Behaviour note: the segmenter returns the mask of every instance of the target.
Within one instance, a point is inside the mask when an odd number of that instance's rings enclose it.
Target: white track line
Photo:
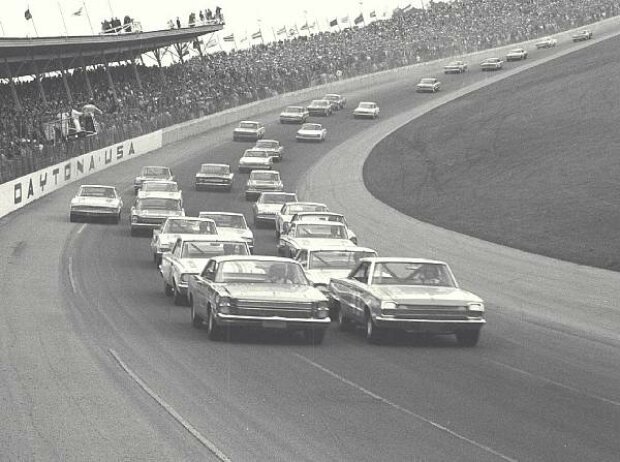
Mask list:
[[[466,442],[476,447],[494,455],[506,461],[513,462],[517,462],[517,460],[503,454],[483,444],[479,443],[448,428],[442,425],[424,417],[385,398],[345,378],[317,363],[297,353],[292,354],[318,369],[335,378],[343,383],[352,387],[376,400],[381,402],[397,410],[426,423],[456,438]]]
[[[588,393],[584,391],[541,376],[535,374],[494,360],[487,360],[492,363],[510,370],[517,373],[533,378],[537,379],[543,382],[551,384],[563,389],[570,391],[574,393],[592,398],[603,402],[609,404],[616,406],[620,406],[620,402],[614,401],[594,394]]]
[[[87,224],[88,223],[85,223],[81,225],[77,232],[78,235],[82,233],[82,231],[86,228]]]
[[[204,446],[216,456],[219,461],[226,462],[231,462],[231,459],[226,456],[217,446],[205,437],[187,421],[171,406],[160,397],[136,374],[132,371],[113,349],[108,349],[110,353],[125,372],[152,398],[193,436]]]
[[[73,272],[72,257],[69,257],[68,268],[68,272],[69,280],[73,293],[76,294],[77,292],[77,286],[74,277]]]

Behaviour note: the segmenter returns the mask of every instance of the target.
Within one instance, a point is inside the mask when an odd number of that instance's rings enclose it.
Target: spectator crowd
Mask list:
[[[141,89],[130,66],[109,67],[116,88],[113,92],[103,69],[85,70],[77,69],[67,78],[75,100],[84,103],[92,99],[86,93],[84,72],[88,72],[96,106],[103,112],[96,115],[101,131],[113,131],[128,136],[215,112],[244,103],[334,80],[448,56],[461,54],[552,34],[620,14],[620,6],[613,0],[456,0],[450,3],[429,3],[426,9],[395,10],[392,18],[371,23],[365,27],[326,32],[255,46],[249,49],[203,54],[184,63],[161,67],[138,66]],[[52,146],[44,125],[61,113],[71,112],[61,77],[45,77],[41,81],[47,97],[47,105],[42,104],[36,82],[15,83],[22,106],[22,111],[16,110],[9,84],[0,84],[0,162],[50,150],[65,150],[66,155],[80,154],[69,148],[70,142]],[[221,18],[221,11],[199,13],[199,20]],[[196,14],[192,13],[188,26],[197,22]]]

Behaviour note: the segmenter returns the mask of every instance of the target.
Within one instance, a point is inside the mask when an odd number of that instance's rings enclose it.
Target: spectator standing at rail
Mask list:
[[[176,22],[177,28],[180,29],[181,27],[181,22],[179,17],[177,15]]]
[[[188,23],[189,27],[195,27],[195,20],[196,16],[194,12],[192,12],[189,14]]]
[[[204,23],[205,19],[205,18],[204,14],[202,10],[199,10],[199,18],[201,23]]]
[[[219,21],[220,20],[222,19],[221,9],[220,6],[217,6],[215,10],[215,19]]]

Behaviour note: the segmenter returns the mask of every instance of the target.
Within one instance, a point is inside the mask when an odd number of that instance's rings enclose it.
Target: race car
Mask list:
[[[280,172],[273,170],[252,170],[249,178],[246,184],[245,195],[245,200],[255,200],[262,192],[269,191],[282,191],[284,187],[280,177]]]
[[[70,211],[69,218],[70,222],[74,222],[80,219],[96,218],[109,219],[115,224],[119,223],[121,216],[121,211],[123,204],[122,200],[115,187],[111,186],[97,185],[81,185],[76,195],[72,199],[70,203]]]
[[[234,175],[231,171],[230,165],[224,164],[205,163],[201,165],[200,169],[195,176],[195,189],[226,189],[230,191],[232,188]]]
[[[143,198],[137,198],[135,203],[130,212],[130,226],[131,236],[135,236],[141,230],[153,230],[160,227],[169,217],[180,216],[186,216],[180,199],[165,198],[157,197],[145,197]]]
[[[270,170],[273,166],[273,156],[271,152],[260,149],[253,148],[245,151],[243,155],[238,162],[238,172],[248,172],[254,169]]]
[[[579,31],[572,35],[572,38],[573,42],[583,41],[591,39],[593,35],[592,31],[588,29],[584,29]]]
[[[309,117],[309,113],[306,107],[300,106],[289,106],[282,112],[281,112],[279,117],[280,123],[305,123]]]
[[[296,138],[297,141],[312,141],[321,142],[326,139],[327,129],[320,124],[316,123],[306,123],[297,131]]]
[[[357,108],[353,112],[353,118],[371,118],[375,119],[378,117],[380,110],[378,105],[374,102],[360,102]]]
[[[181,216],[167,218],[160,228],[154,228],[152,239],[150,245],[155,265],[158,266],[161,262],[162,254],[169,251],[177,238],[197,238],[203,236],[218,236],[218,230],[214,221],[206,218],[201,218]]]
[[[298,251],[315,246],[334,247],[348,247],[352,245],[351,241],[348,238],[346,227],[341,223],[321,221],[304,221],[291,224],[287,233],[280,235],[277,249],[278,255],[291,258],[295,256]]]
[[[257,140],[263,138],[266,130],[264,126],[260,122],[252,121],[241,121],[238,125],[233,131],[233,141],[242,140],[248,140],[246,139]]]
[[[528,55],[527,51],[525,49],[521,48],[516,48],[509,51],[506,56],[506,61],[512,61],[523,60],[527,59]]]
[[[166,180],[149,180],[143,182],[141,188],[138,192],[137,197],[141,198],[149,196],[154,197],[160,197],[178,199],[182,200],[182,191],[180,190],[176,181]]]
[[[542,49],[554,47],[557,45],[557,40],[554,38],[547,37],[536,43],[536,48],[538,49]]]
[[[275,224],[276,216],[287,202],[296,202],[298,201],[296,193],[286,192],[262,192],[252,207],[253,215],[253,223],[257,228],[265,224]]]
[[[319,100],[314,100],[308,105],[307,109],[310,115],[318,115],[329,116],[333,113],[332,103],[331,101],[323,99]]]
[[[275,230],[276,238],[279,238],[281,234],[288,230],[288,225],[293,215],[302,212],[327,212],[328,208],[326,204],[313,202],[299,202],[287,201],[278,211],[275,215]]]
[[[146,166],[142,168],[140,174],[134,180],[134,191],[137,195],[139,189],[141,188],[144,181],[155,180],[163,180],[174,181],[174,177],[170,168],[163,166]]]
[[[444,72],[445,74],[456,73],[463,73],[467,71],[468,67],[467,63],[463,61],[457,60],[458,61],[453,61],[449,63],[444,66]]]
[[[270,152],[272,156],[274,161],[279,162],[283,159],[284,152],[284,148],[279,141],[271,139],[262,139],[256,142],[255,149],[259,149]]]
[[[293,215],[288,224],[284,226],[285,229],[294,223],[305,221],[322,221],[342,223],[347,227],[347,235],[353,244],[357,245],[358,241],[356,234],[350,229],[343,214],[324,211],[322,212],[300,212]]]
[[[482,71],[491,71],[498,70],[502,69],[503,63],[503,62],[500,58],[492,57],[484,60],[480,65]]]
[[[242,213],[238,213],[214,211],[204,211],[199,213],[199,218],[207,218],[212,220],[216,223],[218,235],[224,239],[241,239],[247,243],[251,251],[253,251],[254,245],[254,236],[252,231],[248,226],[245,217]]]
[[[436,78],[422,78],[416,86],[416,92],[429,92],[434,93],[440,90],[441,84]]]
[[[330,101],[332,104],[332,109],[336,111],[344,108],[346,104],[346,98],[341,95],[337,94],[327,94],[321,99]]]

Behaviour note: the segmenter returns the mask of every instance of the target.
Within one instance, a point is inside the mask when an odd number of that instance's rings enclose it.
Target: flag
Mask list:
[[[83,6],[78,9],[78,10],[73,13],[72,12],[72,16],[80,16],[82,15],[83,7]]]
[[[277,30],[277,35],[281,35],[286,34],[287,30],[286,32],[286,27],[282,27],[282,28]]]
[[[309,28],[309,26],[307,22],[299,28],[301,29],[299,30],[308,30]]]
[[[248,41],[248,39],[247,34],[245,37],[240,40],[240,42],[243,42],[241,43]]]
[[[312,29],[316,28],[317,26],[316,22],[313,22],[310,26],[309,24],[309,28]]]
[[[25,11],[24,15],[26,20],[30,20],[32,19],[32,15],[29,8]]]
[[[252,39],[257,39],[262,38],[262,31],[260,30],[251,35]]]
[[[364,22],[363,14],[361,12],[360,15],[355,18],[354,20],[354,24],[356,25],[360,23]]]
[[[376,18],[376,13],[374,9],[373,11],[371,11],[369,15],[371,19],[372,18]]]
[[[336,19],[338,18],[334,19],[329,22],[329,26],[332,27],[334,27],[338,25],[338,20]]]
[[[213,41],[209,41],[206,46],[208,48],[212,48],[217,46],[218,45],[217,42]]]
[[[348,23],[349,21],[349,17],[347,16],[343,17],[341,19],[342,24],[343,23]]]
[[[289,35],[292,36],[297,35],[298,31],[297,32],[296,28],[290,28],[289,31]]]
[[[231,35],[225,36],[223,37],[223,41],[226,42],[234,42],[235,38],[234,39],[234,34],[229,34]]]

